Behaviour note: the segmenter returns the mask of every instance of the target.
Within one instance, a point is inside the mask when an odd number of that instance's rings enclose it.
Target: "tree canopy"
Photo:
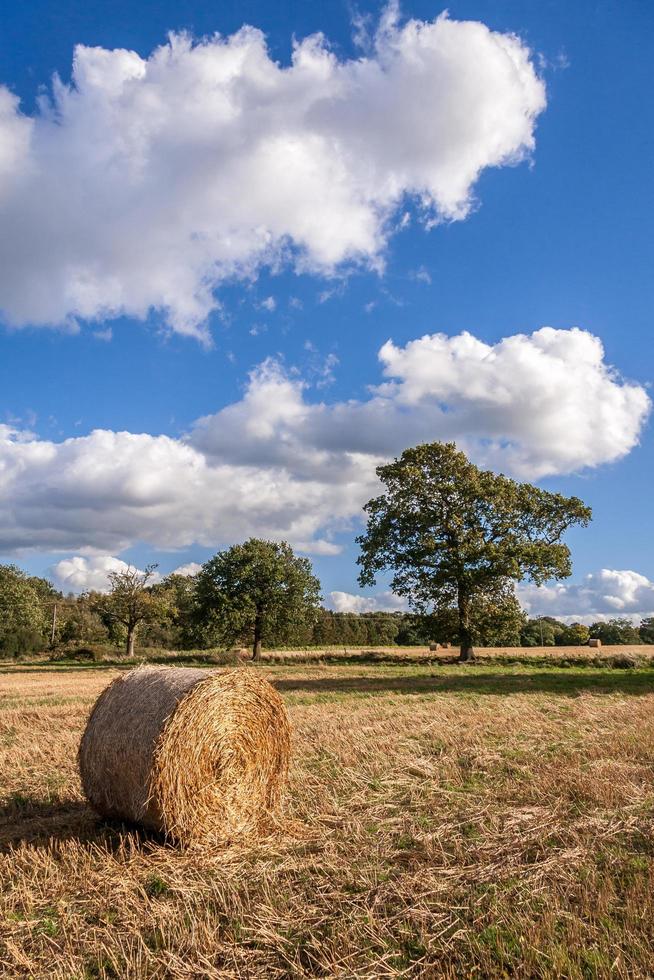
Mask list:
[[[251,642],[255,661],[259,657],[263,643],[274,633],[277,638],[291,637],[295,631],[315,619],[321,598],[319,581],[313,574],[309,559],[296,556],[286,542],[279,543],[252,538],[244,543],[220,552],[203,565],[196,582],[196,617],[201,630],[219,643]]]
[[[47,583],[42,579],[32,578],[14,565],[0,565],[0,648],[13,655],[37,648],[44,642],[47,625],[48,612],[45,600]],[[53,597],[58,595],[50,588]]]
[[[592,511],[577,497],[564,497],[477,467],[452,443],[433,442],[405,450],[399,458],[376,469],[386,491],[366,504],[368,519],[366,532],[357,539],[361,548],[359,581],[362,586],[373,585],[377,573],[390,569],[392,591],[407,598],[413,608],[422,613],[456,606],[462,661],[474,658],[472,605],[507,583],[529,579],[539,584],[549,579],[560,579],[571,575],[570,550],[560,539],[573,524],[588,525]]]
[[[605,621],[601,621],[593,623],[590,628],[590,635],[591,637],[600,639],[603,644],[611,645],[632,644],[639,644],[641,641],[641,633],[638,628],[634,627],[630,619],[623,617],[617,617]]]
[[[123,627],[125,633],[126,655],[131,658],[134,654],[136,634],[139,624],[163,617],[168,613],[167,597],[153,592],[148,585],[156,570],[157,565],[149,565],[143,572],[130,566],[125,569],[108,573],[111,591],[106,595],[94,596],[93,607],[102,617]]]
[[[642,643],[650,644],[654,643],[654,617],[647,617],[642,620],[640,624],[639,633],[640,639]]]

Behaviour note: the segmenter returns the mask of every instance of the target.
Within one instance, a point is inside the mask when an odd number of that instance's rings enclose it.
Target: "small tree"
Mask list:
[[[82,643],[89,644],[107,642],[109,637],[107,628],[98,612],[94,607],[94,597],[86,593],[74,597],[69,597],[60,604],[60,613],[58,619],[59,630],[58,639],[64,643]]]
[[[292,638],[294,633],[315,620],[321,598],[319,581],[313,574],[310,560],[295,556],[289,544],[250,539],[219,553],[203,565],[196,582],[196,616],[201,629],[215,640],[228,643],[246,639],[252,643],[252,660],[259,660],[263,640]]]
[[[171,573],[162,580],[151,587],[152,594],[163,601],[167,607],[168,614],[165,620],[148,625],[146,633],[147,639],[156,645],[187,649],[198,645],[198,639],[195,633],[194,613],[195,603],[195,588],[197,575],[182,575],[178,573]]]
[[[126,634],[126,657],[133,657],[138,626],[143,622],[151,622],[167,615],[168,607],[165,597],[153,594],[148,585],[155,572],[157,565],[153,564],[146,567],[144,572],[130,566],[123,570],[110,572],[108,576],[110,584],[110,592],[106,595],[94,597],[93,606],[100,615],[124,627]]]
[[[366,533],[357,539],[361,547],[359,581],[362,586],[374,585],[376,573],[389,568],[393,573],[391,588],[398,594],[407,597],[416,611],[428,613],[456,604],[461,661],[474,660],[472,611],[473,603],[490,594],[503,582],[528,578],[539,584],[549,579],[566,578],[571,572],[570,550],[561,541],[562,534],[573,524],[588,524],[592,512],[576,497],[567,498],[474,466],[454,445],[435,442],[406,450],[399,459],[376,470],[387,491],[367,503],[368,524]]]
[[[577,623],[572,623],[564,628],[555,638],[556,645],[565,646],[580,646],[587,645],[589,637],[589,628],[583,624]]]

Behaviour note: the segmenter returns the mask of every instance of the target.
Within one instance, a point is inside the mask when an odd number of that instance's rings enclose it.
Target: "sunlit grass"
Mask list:
[[[0,975],[30,977],[350,977],[441,976],[644,977],[654,974],[654,725],[654,671],[644,665],[635,669],[490,663],[461,667],[448,663],[364,664],[264,664],[261,668],[285,697],[296,734],[285,832],[254,846],[215,853],[181,852],[126,828],[100,824],[81,798],[75,763],[77,745],[90,705],[116,670],[0,672]]]

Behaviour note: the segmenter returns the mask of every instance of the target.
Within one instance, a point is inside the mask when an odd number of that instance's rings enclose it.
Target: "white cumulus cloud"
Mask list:
[[[119,558],[107,555],[97,555],[91,557],[75,556],[62,560],[53,565],[50,572],[56,585],[65,592],[74,592],[93,591],[104,592],[109,590],[110,585],[109,574],[113,572],[122,572],[131,567]],[[151,577],[152,582],[159,580],[160,576],[156,573]]]
[[[360,613],[380,611],[406,611],[409,607],[406,600],[389,591],[370,596],[339,591],[331,591],[328,596],[327,606],[336,612],[355,613]]]
[[[654,583],[645,576],[633,570],[615,570],[605,568],[587,575],[580,583],[561,582],[539,587],[530,584],[518,586],[518,596],[523,606],[532,616],[549,615],[586,623],[620,617],[630,618],[637,623],[644,617],[654,615]]]
[[[198,544],[211,547],[254,536],[288,540],[298,549],[326,555],[339,551],[334,535],[360,520],[362,504],[379,490],[374,467],[408,447],[424,441],[455,440],[477,462],[528,479],[577,471],[621,458],[635,446],[651,405],[644,387],[625,381],[605,362],[600,341],[584,331],[542,329],[530,335],[515,335],[490,346],[467,334],[425,336],[400,348],[389,341],[379,351],[385,379],[363,400],[312,402],[308,384],[269,359],[251,373],[243,398],[198,421],[184,438],[102,430],[56,442],[0,424],[0,554],[15,554],[25,550],[117,554],[139,540],[157,548],[176,549]]]
[[[184,577],[192,577],[198,574],[203,566],[197,562],[189,562],[174,569],[170,574],[178,575]]]
[[[396,211],[412,199],[424,223],[465,218],[472,206],[474,183],[485,168],[517,163],[533,151],[535,122],[545,105],[545,90],[527,47],[516,35],[493,32],[480,22],[459,22],[442,15],[432,22],[412,20],[402,24],[390,6],[367,56],[341,61],[320,33],[295,43],[288,67],[272,59],[261,31],[246,26],[230,37],[214,36],[196,43],[186,34],[174,34],[147,58],[129,50],[76,46],[70,85],[56,78],[33,118],[22,114],[15,96],[0,86],[0,266],[0,310],[8,324],[64,324],[125,314],[142,318],[155,308],[175,331],[205,337],[205,320],[218,303],[214,291],[226,279],[254,277],[262,265],[294,264],[296,269],[330,275],[345,262],[380,269]]]
[[[390,380],[371,389],[371,396],[363,401],[308,403],[303,381],[288,377],[275,362],[268,361],[253,374],[243,400],[199,421],[189,440],[209,457],[254,464],[261,462],[285,466],[299,476],[347,474],[353,460],[385,458],[421,441],[454,440],[477,461],[531,479],[576,471],[621,458],[635,446],[651,405],[644,387],[624,381],[605,361],[601,340],[581,329],[559,330],[546,327],[529,334],[517,334],[491,345],[465,333],[450,337],[443,334],[426,335],[399,348],[389,340],[378,352],[384,373]]]

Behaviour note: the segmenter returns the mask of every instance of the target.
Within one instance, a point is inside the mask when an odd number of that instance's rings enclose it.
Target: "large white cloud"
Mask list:
[[[284,465],[300,476],[319,475],[325,479],[349,469],[352,459],[386,457],[422,441],[454,439],[478,461],[529,478],[570,472],[618,459],[634,448],[651,403],[643,386],[623,381],[605,361],[601,340],[581,329],[559,330],[545,327],[529,335],[518,333],[491,346],[466,333],[451,337],[442,334],[426,335],[399,348],[389,340],[379,352],[384,374],[391,380],[372,389],[369,400],[310,405],[304,397],[303,382],[287,378],[275,363],[267,363],[253,376],[244,400],[198,422],[190,441],[208,455],[253,464]]]
[[[88,556],[76,555],[59,561],[50,568],[52,579],[61,590],[74,592],[93,591],[104,592],[109,590],[110,585],[109,574],[113,572],[121,572],[134,567],[119,558],[109,555],[96,555]],[[170,573],[186,577],[195,576],[203,566],[196,562],[190,562],[176,568]],[[153,583],[161,581],[162,575],[155,570],[151,575],[149,581]],[[137,569],[142,575],[144,570]]]
[[[119,558],[107,555],[96,555],[91,557],[75,556],[61,560],[51,567],[50,574],[59,588],[66,592],[98,591],[103,592],[108,591],[110,586],[109,574],[113,572],[122,572],[132,567]],[[155,573],[149,581],[153,582],[158,581],[161,577]]]
[[[285,68],[270,57],[263,34],[250,26],[227,38],[216,36],[195,44],[186,35],[173,35],[146,60],[133,51],[77,46],[70,86],[55,79],[50,99],[43,95],[38,113],[32,119],[21,115],[15,96],[0,86],[0,307],[8,324],[54,324],[126,314],[143,318],[151,308],[162,311],[173,330],[200,335],[207,315],[216,305],[213,289],[227,278],[253,276],[261,265],[291,260],[297,268],[329,274],[345,261],[380,268],[394,213],[409,195],[427,222],[465,218],[471,207],[474,184],[483,168],[515,163],[533,150],[535,120],[545,105],[545,89],[534,68],[529,49],[515,35],[495,33],[479,22],[456,22],[443,15],[433,22],[410,21],[402,26],[390,6],[367,57],[340,61],[320,34],[295,44],[291,64]]]
[[[654,583],[645,576],[633,570],[623,570],[602,569],[597,572],[588,574],[580,583],[561,582],[540,587],[533,585],[523,585],[518,587],[518,596],[522,604],[531,615],[550,615],[586,623],[624,616],[638,622],[642,617],[654,615]]]
[[[468,335],[423,337],[400,348],[389,342],[379,351],[386,380],[363,401],[311,402],[306,385],[269,360],[252,374],[242,399],[199,421],[185,438],[101,430],[55,443],[0,425],[0,553],[16,553],[26,549],[113,554],[138,541],[169,549],[234,542],[251,535],[289,539],[297,548],[325,554],[335,553],[334,533],[359,519],[363,503],[378,490],[375,466],[417,442],[453,438],[477,461],[527,478],[566,473],[616,460],[634,447],[650,407],[643,387],[623,381],[604,361],[601,343],[585,331],[543,329],[529,335],[516,335],[491,346]]]

